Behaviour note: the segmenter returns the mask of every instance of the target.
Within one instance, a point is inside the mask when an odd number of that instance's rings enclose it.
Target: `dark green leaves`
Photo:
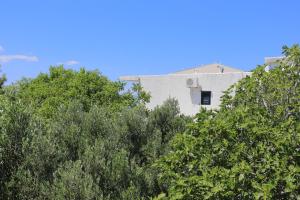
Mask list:
[[[299,46],[295,45],[290,48],[284,46],[283,50],[285,57],[274,69],[268,72],[264,72],[264,66],[259,66],[250,76],[240,81],[226,91],[222,99],[221,109],[216,112],[202,110],[196,117],[196,122],[190,126],[187,132],[177,136],[172,140],[172,151],[155,164],[159,170],[160,184],[166,188],[164,195],[172,199],[296,199],[300,197],[300,164],[299,160],[300,132],[299,126],[300,122],[300,68],[299,64],[300,52]]]

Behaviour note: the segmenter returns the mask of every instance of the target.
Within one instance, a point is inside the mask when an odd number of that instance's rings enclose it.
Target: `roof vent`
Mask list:
[[[224,67],[221,65],[216,66],[219,68],[220,73],[224,73]]]

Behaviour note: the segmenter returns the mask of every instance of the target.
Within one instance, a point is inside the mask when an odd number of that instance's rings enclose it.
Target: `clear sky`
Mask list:
[[[300,0],[171,0],[42,0],[0,0],[0,62],[3,71],[8,77],[8,83],[14,82],[22,77],[33,77],[42,72],[46,72],[49,66],[63,63],[68,67],[77,69],[83,66],[89,69],[98,69],[105,75],[114,80],[123,75],[150,74],[162,74],[201,64],[217,62],[245,70],[253,69],[257,64],[262,64],[264,56],[276,56],[281,54],[281,47],[285,44],[289,45],[300,42]]]

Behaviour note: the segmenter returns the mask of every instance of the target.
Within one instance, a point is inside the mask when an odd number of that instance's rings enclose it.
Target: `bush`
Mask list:
[[[195,123],[184,133],[177,135],[172,141],[172,151],[155,164],[160,171],[160,185],[167,189],[161,197],[171,199],[296,199],[300,197],[300,103],[300,47],[296,45],[290,48],[284,47],[283,51],[285,58],[277,67],[268,72],[263,71],[265,66],[259,66],[253,72],[251,76],[241,80],[227,91],[223,97],[220,111],[209,111],[203,110],[197,115]]]

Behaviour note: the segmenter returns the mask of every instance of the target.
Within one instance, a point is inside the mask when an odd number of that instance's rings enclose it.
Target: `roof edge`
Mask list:
[[[234,70],[237,72],[244,72],[246,71],[229,66],[218,63],[212,63],[208,64],[204,64],[192,67],[190,67],[180,70],[170,73],[168,74],[175,74],[186,71],[194,69],[199,69],[197,68],[205,67],[211,65],[217,65],[227,68]],[[231,72],[223,72],[226,73],[233,73]],[[206,73],[209,74],[211,73]],[[189,74],[188,72],[187,74]],[[204,72],[203,74],[205,74]]]
[[[225,75],[236,74],[251,75],[252,73],[253,72],[249,72],[241,71],[242,72],[237,72],[219,73],[209,73],[191,74],[172,74],[154,75],[146,75],[128,76],[123,76],[119,77],[119,80],[124,81],[140,81],[141,78],[161,77],[173,76],[177,77],[176,76],[180,77],[181,76],[189,76],[194,77],[192,76],[207,75]]]

